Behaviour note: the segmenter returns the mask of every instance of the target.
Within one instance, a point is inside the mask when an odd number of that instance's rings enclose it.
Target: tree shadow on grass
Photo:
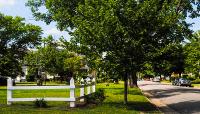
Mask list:
[[[106,102],[105,105],[108,105],[116,108],[117,109],[122,108],[120,109],[125,109],[130,110],[142,112],[159,112],[156,106],[148,102],[141,102],[133,101],[129,101],[127,105],[123,105],[125,104],[122,102]]]
[[[158,111],[157,107],[154,105],[148,102],[138,102],[130,101],[132,102],[128,102],[127,107],[128,110],[135,110],[145,112],[153,112]]]
[[[0,92],[5,91],[7,91],[7,89],[0,89]]]
[[[114,110],[116,109],[120,110],[124,110],[135,111],[147,113],[153,113],[157,112],[157,113],[159,112],[158,108],[154,105],[148,102],[143,102],[133,101],[129,101],[127,105],[123,105],[125,104],[122,102],[105,102],[101,104],[91,104],[77,105],[77,108],[84,109],[93,109],[99,107],[97,106],[109,107]]]

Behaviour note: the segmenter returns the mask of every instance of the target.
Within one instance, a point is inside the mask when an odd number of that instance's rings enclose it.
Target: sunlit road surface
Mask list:
[[[184,87],[174,86],[166,84],[162,84],[158,82],[144,81],[138,81],[138,85],[144,93],[149,95],[150,99],[157,105],[159,105],[160,109],[165,113],[173,113],[190,114],[200,114],[200,89],[196,89],[191,87]],[[169,110],[165,108],[168,107],[169,109]]]

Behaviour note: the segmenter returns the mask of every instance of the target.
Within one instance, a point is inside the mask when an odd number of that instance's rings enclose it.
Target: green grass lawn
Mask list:
[[[107,87],[106,84],[99,84],[98,83],[97,88],[102,88],[104,89],[106,94],[106,98],[104,102],[102,104],[96,105],[92,104],[88,104],[83,106],[79,106],[75,108],[69,108],[69,103],[67,102],[47,102],[48,106],[47,108],[37,108],[35,107],[33,102],[14,102],[11,106],[7,106],[6,103],[6,87],[4,86],[5,87],[0,86],[0,113],[3,114],[34,114],[36,113],[41,114],[45,113],[46,114],[59,114],[63,113],[68,114],[108,114],[135,114],[143,112],[144,113],[159,113],[159,112],[155,106],[150,103],[149,103],[148,99],[144,96],[138,88],[133,88],[129,89],[128,101],[128,105],[123,105],[123,85],[122,83],[120,84],[111,84]],[[69,97],[69,91],[65,90],[25,90],[18,90],[14,91],[14,97],[65,97]],[[79,89],[76,89],[76,96],[80,95],[79,94]]]
[[[200,88],[200,84],[192,84],[193,87],[197,87]]]
[[[166,84],[170,84],[173,83],[168,80],[162,80],[161,83]]]

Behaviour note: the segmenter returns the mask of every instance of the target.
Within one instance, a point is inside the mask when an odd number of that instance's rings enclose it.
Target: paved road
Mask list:
[[[171,110],[174,113],[189,114],[195,113],[196,114],[200,114],[200,89],[197,89],[189,87],[182,87],[169,85],[165,84],[161,84],[157,82],[145,81],[139,81],[138,84],[141,89],[147,94],[150,93],[150,98],[155,104],[160,105],[161,111],[164,111],[164,113],[172,113]],[[169,107],[169,109],[165,110],[166,107]]]

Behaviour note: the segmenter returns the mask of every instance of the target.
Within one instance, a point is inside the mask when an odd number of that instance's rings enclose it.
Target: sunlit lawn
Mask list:
[[[71,113],[69,114],[84,114],[82,113],[89,114],[123,114],[128,113],[126,114],[142,113],[140,112],[149,113],[159,113],[156,107],[150,103],[149,102],[145,96],[143,96],[140,90],[136,88],[133,88],[129,89],[129,93],[128,98],[129,102],[127,106],[123,105],[123,85],[122,83],[120,84],[111,84],[107,87],[106,84],[99,84],[98,83],[97,88],[102,88],[105,90],[106,94],[106,99],[102,104],[98,105],[90,104],[82,106],[79,106],[75,108],[69,108],[69,103],[67,102],[47,102],[48,106],[47,108],[37,108],[35,107],[33,102],[14,102],[11,106],[7,106],[6,103],[6,87],[0,87],[0,113],[3,114],[25,114],[29,113],[30,114],[34,113],[43,114],[43,113],[48,114]],[[13,96],[18,98],[19,97],[50,97],[69,97],[69,90],[64,90],[59,90],[20,90],[14,91],[14,92]],[[79,89],[76,89],[76,96],[79,96]]]
[[[193,87],[197,87],[200,88],[200,84],[192,84]]]
[[[168,80],[162,80],[161,83],[166,84],[170,84],[173,83]]]

